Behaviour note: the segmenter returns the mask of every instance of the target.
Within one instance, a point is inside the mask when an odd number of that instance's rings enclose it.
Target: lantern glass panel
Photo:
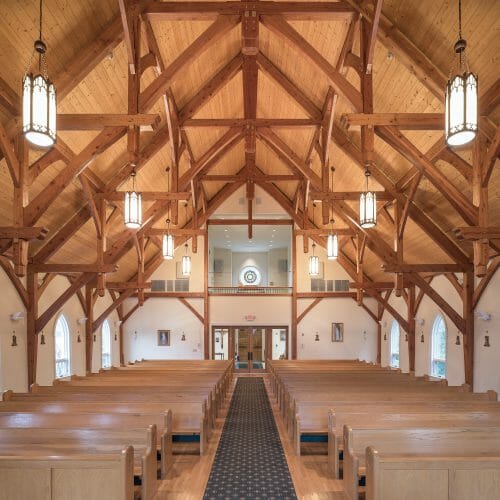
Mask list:
[[[182,272],[183,276],[189,276],[191,272],[191,260],[190,256],[186,255],[185,254],[182,258]]]
[[[360,199],[360,226],[364,228],[373,228],[376,224],[376,194],[370,191],[361,194]]]
[[[328,236],[327,243],[327,258],[331,260],[336,259],[338,256],[338,238],[336,234],[331,234]]]
[[[162,250],[163,258],[167,260],[172,260],[174,256],[174,239],[172,235],[170,234],[164,234],[163,237],[162,246]]]
[[[132,229],[136,229],[140,227],[142,223],[142,198],[141,194],[134,191],[130,191],[125,193],[124,220],[125,226]]]
[[[309,257],[309,275],[312,276],[318,276],[319,274],[319,257],[317,256],[313,256]]]

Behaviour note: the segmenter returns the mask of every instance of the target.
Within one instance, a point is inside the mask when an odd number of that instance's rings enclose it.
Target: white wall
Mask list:
[[[133,314],[124,326],[124,353],[125,363],[132,361],[143,359],[203,359],[203,325],[191,311],[177,299],[169,298],[154,298],[146,301],[143,306]],[[159,330],[170,330],[170,346],[157,346],[157,332]],[[189,303],[203,316],[203,299],[188,299]],[[128,299],[125,303],[125,310],[128,310],[136,304],[136,300]],[[181,341],[183,332],[187,340]]]
[[[476,317],[475,322],[475,345],[474,368],[474,391],[484,391],[490,389],[496,390],[500,395],[500,282],[500,271],[497,271],[476,307],[476,311],[489,312],[491,315],[491,321],[483,321]],[[491,347],[484,347],[484,335],[489,335]]]
[[[26,317],[17,322],[10,321],[10,314],[19,311],[26,312],[25,308],[5,273],[0,269],[0,286],[2,290],[2,299],[0,303],[0,315],[2,327],[0,334],[0,390],[12,389],[19,392],[27,390],[27,355],[26,332]],[[76,295],[73,295],[43,329],[45,340],[45,345],[40,345],[41,335],[38,336],[38,348],[36,378],[36,382],[43,385],[52,385],[55,367],[54,362],[54,327],[59,315],[63,313],[69,325],[71,344],[71,374],[85,375],[85,325],[79,325],[76,320],[85,316]],[[42,295],[39,302],[39,315],[43,313],[61,294],[70,284],[64,276],[57,276],[50,283]],[[119,366],[119,334],[114,341],[114,332],[119,333],[115,324],[117,317],[116,313],[112,313],[109,318],[112,336],[112,359],[115,366]],[[96,340],[93,344],[93,370],[98,370],[101,366],[101,333],[99,329],[96,333]],[[95,318],[111,304],[111,297],[107,296],[98,300],[95,307]],[[15,330],[18,346],[12,347],[12,335]],[[78,331],[81,336],[81,343],[77,342]]]

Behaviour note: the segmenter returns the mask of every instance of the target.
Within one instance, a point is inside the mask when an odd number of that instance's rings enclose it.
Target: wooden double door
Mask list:
[[[266,370],[266,364],[269,359],[288,359],[288,327],[262,326],[213,326],[212,331],[212,358],[226,360],[233,359],[235,364],[235,370],[242,372],[257,372]]]

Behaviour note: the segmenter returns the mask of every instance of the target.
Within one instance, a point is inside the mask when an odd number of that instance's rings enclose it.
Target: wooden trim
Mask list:
[[[178,300],[185,306],[189,309],[192,314],[196,316],[201,323],[204,324],[204,318],[185,298],[181,297],[177,297]]]
[[[35,334],[38,334],[47,324],[52,318],[74,294],[76,290],[86,285],[94,276],[92,273],[83,273],[75,279],[68,289],[65,290],[45,311],[45,312],[38,317],[35,322]],[[37,273],[33,268],[33,272]]]
[[[248,225],[250,221],[249,219],[232,219],[229,218],[225,219],[207,219],[207,225],[221,225],[225,226],[238,225]],[[289,219],[252,219],[251,221],[253,225],[293,225],[293,220]]]
[[[155,114],[83,114],[57,114],[57,131],[66,130],[74,131],[89,130],[101,130],[106,127],[125,127],[134,126],[147,127],[151,128],[159,123],[160,119],[159,115]]]
[[[485,276],[484,276],[476,287],[473,294],[473,308],[476,308],[483,294],[487,288],[489,283],[496,273],[500,266],[500,257],[495,257],[491,262],[488,268]]]
[[[0,266],[4,271],[7,276],[16,290],[25,308],[28,308],[29,302],[29,298],[28,293],[26,289],[19,278],[15,273],[13,268],[10,264],[9,260],[5,256],[0,256]]]
[[[296,320],[297,324],[301,322],[304,318],[317,304],[323,300],[323,297],[317,297],[312,303],[308,305],[304,311],[298,316]]]
[[[356,298],[356,293],[352,292],[296,292],[297,299],[312,298]]]

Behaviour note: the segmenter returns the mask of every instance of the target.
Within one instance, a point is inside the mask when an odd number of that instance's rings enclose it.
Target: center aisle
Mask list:
[[[262,378],[247,378],[238,378],[204,496],[204,500],[237,499],[297,499],[278,432]]]

